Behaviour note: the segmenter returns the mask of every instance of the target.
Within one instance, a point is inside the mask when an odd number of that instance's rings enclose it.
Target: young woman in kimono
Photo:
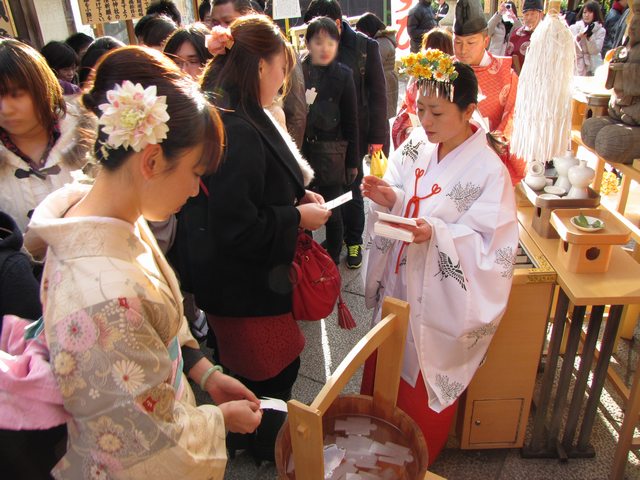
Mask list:
[[[423,127],[414,129],[406,142],[392,156],[384,178],[365,177],[362,193],[372,201],[366,247],[367,252],[365,298],[367,306],[374,309],[374,323],[380,322],[380,310],[384,296],[392,296],[410,302],[411,314],[397,405],[410,415],[422,429],[429,449],[429,463],[433,462],[445,444],[452,420],[457,399],[469,383],[484,357],[506,307],[511,285],[513,261],[518,241],[515,199],[508,171],[491,146],[495,143],[472,117],[477,105],[478,84],[472,68],[437,50],[428,50],[419,54],[424,63],[404,64],[418,82],[417,113]],[[375,235],[373,229],[378,211],[416,219],[417,227],[405,227],[415,235],[413,242],[407,243]],[[370,393],[376,364],[371,358],[364,369],[363,392]],[[427,80],[425,76],[442,80]]]
[[[93,186],[76,184],[66,186],[48,196],[33,214],[29,232],[31,245],[48,248],[41,295],[44,308],[44,328],[52,366],[66,409],[70,413],[68,451],[52,472],[56,478],[85,478],[222,479],[226,462],[225,431],[252,432],[262,419],[257,398],[238,381],[227,376],[203,357],[185,322],[179,285],[144,219],[159,221],[176,212],[189,197],[198,193],[199,176],[218,167],[223,138],[220,119],[196,86],[169,58],[148,49],[129,47],[109,52],[98,64],[94,82],[83,98],[85,106],[97,115],[100,125],[94,153],[102,167]],[[219,404],[195,406],[194,397],[183,371]]]

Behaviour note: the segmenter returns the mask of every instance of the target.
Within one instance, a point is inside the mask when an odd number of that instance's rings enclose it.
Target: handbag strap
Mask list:
[[[200,187],[206,196],[209,197],[209,191],[208,189],[200,177],[199,182]]]

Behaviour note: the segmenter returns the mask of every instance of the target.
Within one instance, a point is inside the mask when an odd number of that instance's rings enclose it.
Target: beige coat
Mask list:
[[[43,303],[45,329],[53,371],[63,396],[65,409],[70,413],[68,451],[52,472],[57,479],[105,478],[124,479],[222,479],[226,462],[224,419],[220,410],[212,405],[195,406],[193,394],[184,376],[179,355],[181,345],[199,347],[189,332],[182,310],[182,299],[176,277],[160,251],[145,221],[141,218],[133,225],[117,219],[97,217],[62,218],[65,212],[88,193],[89,186],[72,184],[53,193],[36,209],[29,227],[30,243],[43,242],[48,248],[41,295]]]
[[[86,163],[88,158],[87,154],[94,145],[97,120],[94,116],[71,101],[67,106],[67,113],[59,122],[61,136],[51,150],[42,169],[36,174],[25,175],[29,170],[29,166],[26,162],[9,150],[0,141],[0,209],[14,218],[20,230],[24,232],[29,220],[29,216],[33,209],[50,193],[72,181],[71,172],[82,168]]]

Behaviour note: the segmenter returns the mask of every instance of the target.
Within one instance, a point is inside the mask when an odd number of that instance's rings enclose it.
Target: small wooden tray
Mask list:
[[[595,209],[557,209],[552,212],[551,219],[551,223],[557,231],[560,237],[568,243],[586,245],[616,245],[625,244],[631,239],[631,231],[611,213],[607,210]],[[597,218],[604,222],[605,226],[602,230],[591,232],[584,232],[579,230],[572,223],[570,219],[581,214]]]
[[[527,198],[534,207],[553,209],[564,208],[580,208],[597,207],[600,203],[600,195],[588,186],[589,195],[589,199],[579,199],[563,197],[559,199],[545,199],[539,198],[539,194],[546,193],[542,190],[537,193],[522,180],[521,183]]]
[[[579,208],[586,208],[597,207],[600,203],[600,195],[589,187],[589,198],[585,199],[576,199],[563,197],[559,199],[544,199],[540,198],[538,193],[532,189],[523,181],[521,183],[522,189],[529,202],[535,207],[535,213],[532,219],[532,226],[537,233],[544,238],[559,238],[557,233],[550,223],[550,218],[552,210],[556,209]],[[543,191],[538,192],[543,194]]]
[[[608,270],[614,246],[627,243],[631,236],[630,230],[612,214],[608,211],[596,209],[557,209],[552,212],[550,222],[552,226],[556,229],[562,240],[558,244],[558,259],[568,271],[575,273],[604,273]],[[596,217],[604,222],[605,226],[602,230],[591,232],[583,232],[576,228],[571,222],[572,217],[582,214],[586,216]]]

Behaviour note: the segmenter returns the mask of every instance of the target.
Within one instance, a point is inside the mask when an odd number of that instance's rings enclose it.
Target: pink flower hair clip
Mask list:
[[[103,144],[103,155],[108,156],[107,148],[116,149],[122,147],[126,150],[130,147],[136,152],[141,152],[148,144],[160,144],[167,137],[169,116],[167,110],[166,96],[157,96],[157,89],[155,85],[144,88],[140,83],[134,84],[126,79],[122,84],[107,92],[107,102],[98,106],[101,111],[99,123],[103,132],[108,135],[108,139]]]
[[[220,26],[214,26],[211,31],[210,35],[206,35],[205,39],[207,48],[212,55],[224,55],[226,51],[231,49],[234,43],[233,37],[229,28],[224,28]]]

